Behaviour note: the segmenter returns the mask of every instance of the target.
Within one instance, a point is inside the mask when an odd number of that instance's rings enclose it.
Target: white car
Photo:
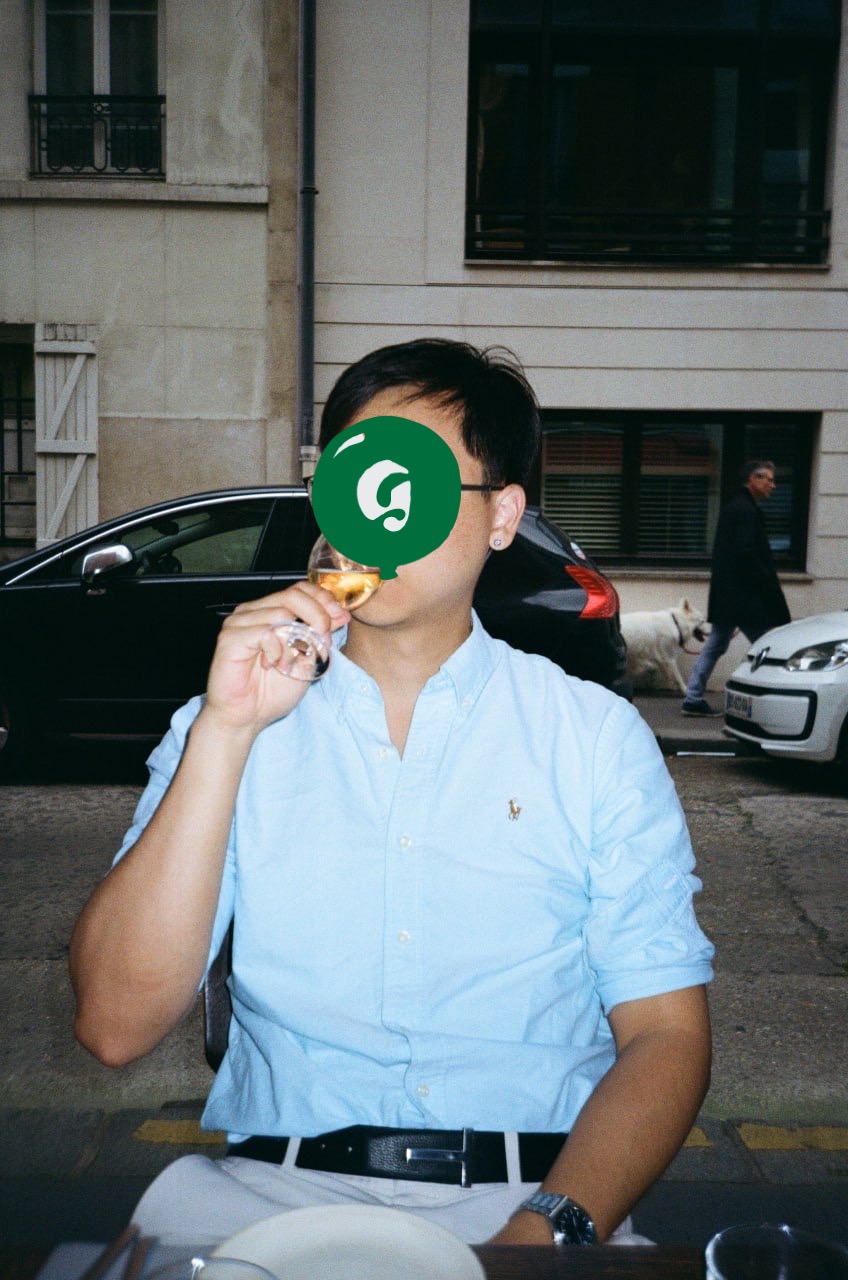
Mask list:
[[[768,631],[756,641],[725,687],[725,729],[728,734],[758,746],[769,755],[819,761],[848,760],[848,609],[808,617]]]

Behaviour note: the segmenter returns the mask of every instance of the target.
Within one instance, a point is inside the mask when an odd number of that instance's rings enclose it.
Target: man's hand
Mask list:
[[[339,605],[328,591],[306,581],[280,592],[238,606],[223,624],[209,674],[207,692],[207,719],[212,718],[223,728],[258,731],[290,712],[309,688],[308,682],[281,674],[277,667],[286,650],[285,641],[277,631],[279,624],[300,620],[325,637],[349,621],[351,615]]]

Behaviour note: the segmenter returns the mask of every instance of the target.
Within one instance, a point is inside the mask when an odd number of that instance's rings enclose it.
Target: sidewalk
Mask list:
[[[743,743],[723,733],[723,717],[692,717],[681,714],[682,695],[666,691],[638,692],[634,697],[634,705],[652,729],[664,754],[671,755],[683,752],[735,755],[750,754],[750,750]],[[708,700],[713,707],[723,706],[722,694],[708,694]]]

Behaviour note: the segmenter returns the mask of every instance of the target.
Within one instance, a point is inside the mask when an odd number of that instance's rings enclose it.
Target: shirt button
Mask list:
[[[402,944],[408,944],[411,939],[411,934],[405,930],[401,930],[398,934],[398,941]]]
[[[400,847],[406,849],[412,846],[412,838],[407,835],[402,835],[399,839]]]
[[[416,1091],[419,1097],[425,1098],[429,1096],[430,1092],[430,1087],[426,1084],[423,1083],[418,1086]]]
[[[381,747],[378,752],[378,755],[381,760],[387,758],[389,752],[387,747]]]
[[[471,704],[471,697],[466,697],[462,699],[461,706],[467,709]]]

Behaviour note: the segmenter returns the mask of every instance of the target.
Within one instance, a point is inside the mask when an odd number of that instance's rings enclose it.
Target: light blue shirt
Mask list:
[[[237,800],[210,952],[213,957],[235,918],[230,1045],[211,1091],[202,1123],[236,1137],[253,1133],[306,1136],[356,1123],[403,1127],[567,1132],[615,1055],[606,1013],[618,1003],[703,983],[711,978],[712,947],[697,925],[692,906],[694,860],[681,807],[653,735],[632,706],[598,686],[568,677],[546,659],[522,653],[488,636],[475,616],[473,632],[419,694],[402,758],[390,741],[379,687],[337,649],[328,671],[291,714],[260,733],[249,756]],[[151,779],[119,855],[134,843],[168,786],[201,699],[176,714],[171,730],[150,758]]]

